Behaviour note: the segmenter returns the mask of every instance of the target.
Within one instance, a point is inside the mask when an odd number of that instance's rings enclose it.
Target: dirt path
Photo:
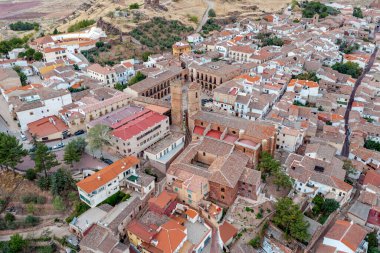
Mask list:
[[[48,230],[49,232],[50,230],[52,237],[53,235],[60,238],[61,238],[65,236],[70,235],[70,233],[67,225],[63,225],[60,227],[54,224],[50,223],[46,222],[48,223],[43,223],[41,224],[37,227],[26,229],[21,229],[10,231],[1,231],[4,232],[8,232],[6,233],[1,233],[0,237],[0,241],[8,241],[10,238],[14,233],[18,233],[24,237],[30,236],[34,238],[39,238],[44,233]]]
[[[198,26],[196,30],[197,33],[200,32],[203,26],[207,21],[209,17],[208,14],[208,13],[210,9],[214,9],[214,4],[213,0],[204,0],[207,5],[207,8],[204,13],[202,17],[201,21]]]

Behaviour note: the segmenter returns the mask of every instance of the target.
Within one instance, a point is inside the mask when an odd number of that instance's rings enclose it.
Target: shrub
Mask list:
[[[248,244],[254,248],[256,248],[260,247],[261,243],[261,240],[259,236],[256,236],[256,237],[250,240]]]
[[[108,204],[112,206],[115,206],[121,202],[122,202],[125,197],[128,196],[128,195],[120,191],[116,193],[109,197],[97,206],[99,206],[103,204]]]
[[[13,23],[9,25],[10,29],[14,31],[24,31],[37,30],[39,29],[39,25],[38,23],[34,23],[18,21],[15,23]]]
[[[21,201],[25,204],[33,203],[36,204],[45,204],[46,202],[46,197],[42,196],[32,193],[28,193],[28,194],[21,196]]]
[[[72,25],[68,28],[68,32],[73,32],[78,31],[89,26],[93,25],[96,21],[91,19],[87,20],[89,19],[86,19],[82,20],[78,22],[77,22],[73,25]]]
[[[104,42],[100,41],[99,41],[97,42],[96,43],[96,47],[99,48],[104,47]]]
[[[139,4],[138,3],[134,3],[129,5],[129,9],[139,9]]]
[[[6,213],[4,218],[5,222],[10,223],[14,222],[15,220],[15,216],[11,213],[8,212]]]
[[[198,17],[196,16],[189,16],[189,21],[197,24],[198,22]]]
[[[76,203],[75,206],[74,210],[70,216],[66,218],[66,222],[69,223],[73,220],[74,217],[78,217],[79,216],[91,208],[88,205],[83,202],[80,201]]]
[[[31,181],[33,181],[37,178],[37,174],[35,170],[31,168],[27,170],[25,176],[25,178]]]
[[[216,17],[216,13],[214,9],[210,9],[208,12],[208,16],[211,17]]]
[[[25,218],[25,224],[28,226],[35,226],[39,224],[40,222],[40,218],[35,216],[29,215]]]
[[[50,178],[48,177],[42,177],[38,179],[37,184],[40,189],[45,191],[49,190],[50,186]]]

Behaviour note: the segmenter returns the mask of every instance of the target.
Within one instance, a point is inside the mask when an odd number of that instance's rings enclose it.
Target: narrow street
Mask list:
[[[348,157],[350,149],[350,137],[349,118],[350,114],[355,97],[356,92],[366,74],[369,72],[372,67],[375,60],[378,49],[377,46],[375,50],[373,53],[370,58],[369,62],[363,71],[363,72],[356,81],[349,100],[344,117],[345,123],[345,136],[346,134],[345,140],[343,146],[341,155],[345,157]]]

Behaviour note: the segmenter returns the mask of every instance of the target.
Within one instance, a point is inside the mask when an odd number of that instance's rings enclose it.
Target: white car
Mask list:
[[[27,138],[22,132],[20,135],[22,141],[26,141],[27,139]]]

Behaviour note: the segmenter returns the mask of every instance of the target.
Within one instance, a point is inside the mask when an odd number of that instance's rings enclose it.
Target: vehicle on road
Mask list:
[[[81,135],[85,133],[85,131],[83,130],[79,130],[75,132],[74,135],[75,136]]]
[[[100,160],[109,165],[113,164],[113,161],[110,159],[106,159],[108,158],[101,157]]]
[[[64,147],[65,146],[64,143],[59,143],[55,145],[51,148],[54,149],[59,149]]]
[[[27,137],[25,136],[26,135],[21,132],[20,135],[22,141],[26,141],[27,139]]]

